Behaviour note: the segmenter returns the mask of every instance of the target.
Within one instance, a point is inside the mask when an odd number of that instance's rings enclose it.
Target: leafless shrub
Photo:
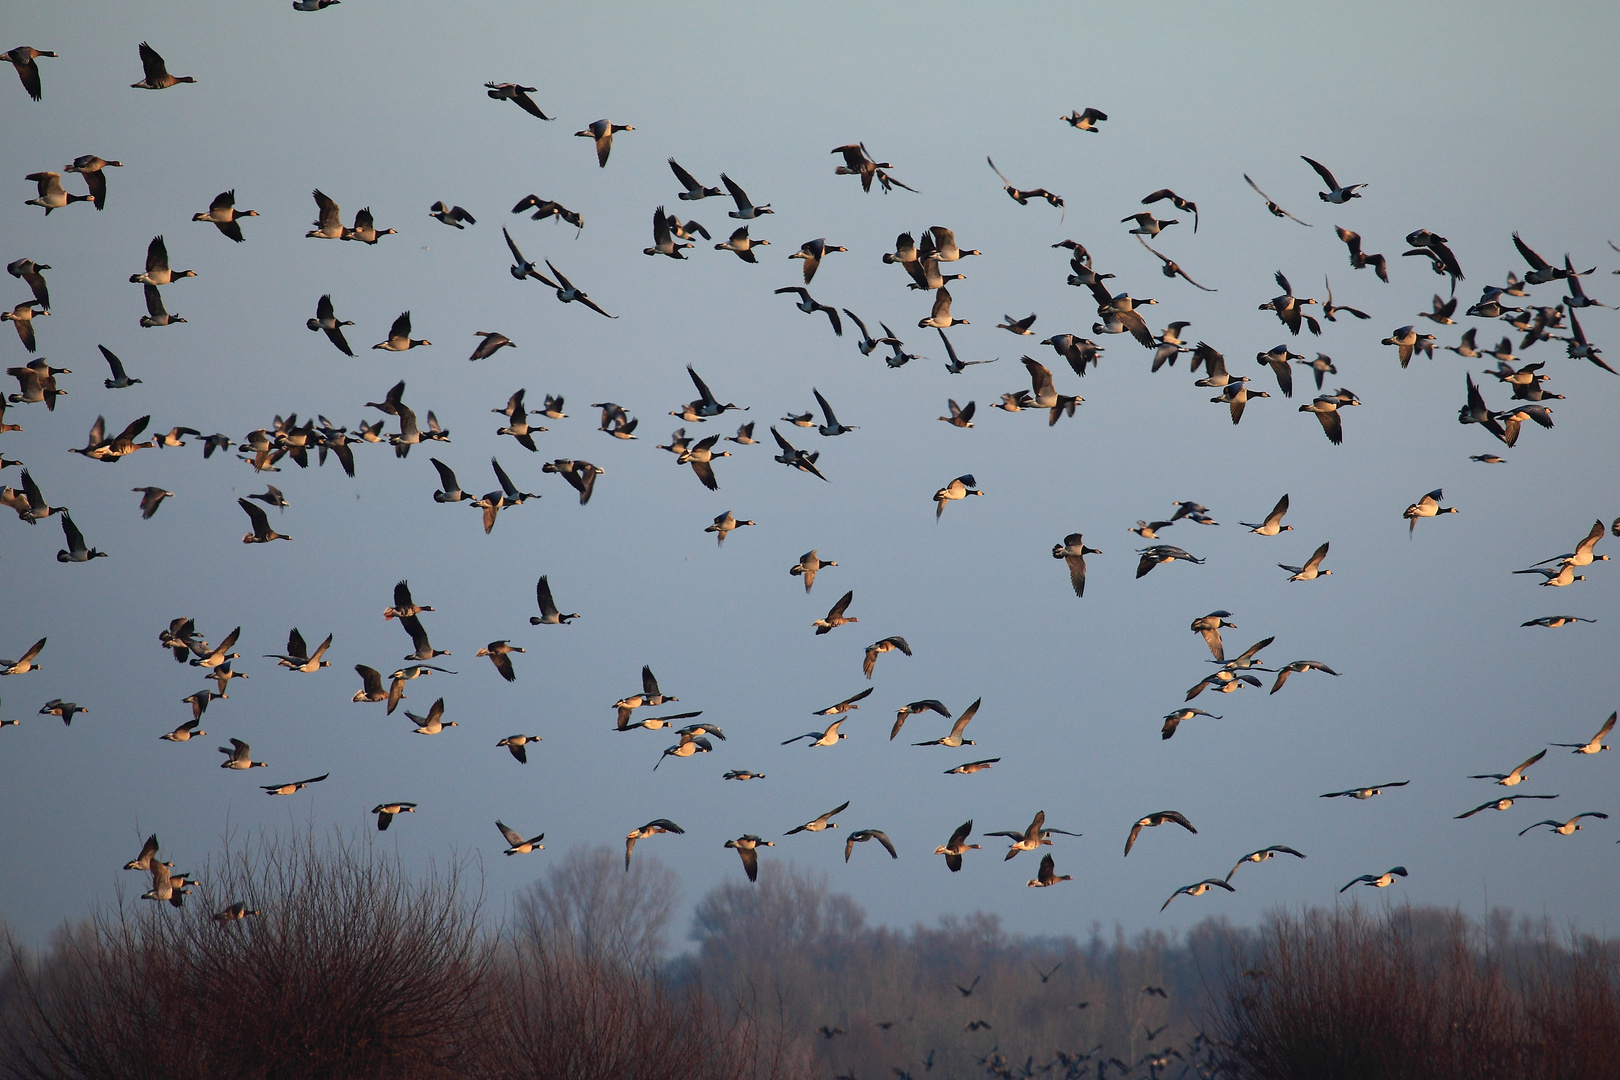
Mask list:
[[[586,958],[604,960],[643,972],[653,970],[667,949],[667,931],[680,890],[677,875],[652,855],[640,855],[626,871],[617,852],[605,846],[572,848],[517,900],[516,934],[520,939],[551,954],[566,952]]]
[[[83,932],[60,936],[49,959],[32,965],[8,939],[17,1001],[5,1020],[4,1073],[20,1079],[107,1080],[330,1077],[356,1078],[451,1076],[470,1050],[459,1033],[476,1028],[484,1002],[479,992],[496,954],[480,930],[477,900],[466,897],[459,866],[412,881],[393,858],[337,836],[322,841],[309,833],[289,839],[264,838],[205,867],[183,910],[136,900],[95,914]],[[261,914],[221,925],[211,915],[239,899]]]
[[[1248,1080],[1411,1078],[1427,1080],[1527,1080],[1620,1075],[1620,966],[1613,950],[1588,941],[1566,951],[1545,928],[1538,939],[1486,933],[1459,914],[1402,908],[1373,916],[1358,906],[1270,916],[1252,943],[1231,953],[1211,1025],[1229,1052],[1232,1075]]]

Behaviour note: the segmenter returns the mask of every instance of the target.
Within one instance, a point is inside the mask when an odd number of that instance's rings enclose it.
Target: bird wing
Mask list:
[[[249,516],[252,529],[256,536],[265,536],[270,530],[267,515],[263,509],[245,499],[239,498],[238,502],[241,507]]]
[[[1302,159],[1308,163],[1317,173],[1329,189],[1330,193],[1342,190],[1333,175],[1327,168],[1311,158],[1302,155]]]
[[[740,213],[745,213],[752,205],[745,191],[723,171],[720,177],[722,183],[733,198]]]
[[[1512,237],[1516,248],[1534,270],[1546,270],[1551,268],[1547,262],[1525,244],[1517,232],[1514,232]]]

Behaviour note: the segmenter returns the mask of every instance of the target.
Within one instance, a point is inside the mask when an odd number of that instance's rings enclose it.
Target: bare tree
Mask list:
[[[668,929],[680,891],[678,876],[654,856],[641,854],[627,870],[621,867],[619,854],[606,846],[575,847],[554,864],[518,899],[517,937],[520,942],[543,951],[622,964],[634,971],[651,972],[666,953]]]

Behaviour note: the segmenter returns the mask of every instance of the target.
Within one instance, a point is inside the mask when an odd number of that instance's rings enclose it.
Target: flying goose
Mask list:
[[[907,656],[912,656],[912,650],[904,638],[899,636],[891,636],[874,643],[866,648],[863,663],[863,672],[868,680],[872,679],[876,661],[878,656],[889,651],[899,650]]]
[[[1193,884],[1180,887],[1167,899],[1161,907],[1162,913],[1176,897],[1184,894],[1195,897],[1203,895],[1212,888],[1222,888],[1229,892],[1237,891],[1224,880],[1211,878]]]
[[[511,435],[520,445],[532,452],[537,452],[538,448],[533,439],[532,435],[549,430],[542,426],[530,424],[522,400],[525,390],[521,389],[510,396],[505,412],[509,419],[508,424],[495,430],[495,435]],[[503,410],[491,410],[499,412]]]
[[[1451,318],[1457,308],[1457,299],[1455,295],[1446,301],[1442,301],[1438,294],[1433,294],[1431,310],[1418,313],[1418,317],[1426,318],[1439,325],[1455,325],[1455,320]]]
[[[68,547],[57,552],[57,561],[65,563],[84,563],[96,558],[107,557],[107,553],[94,548],[87,548],[82,533],[73,522],[70,515],[65,512],[61,515],[64,534]]]
[[[742,770],[729,770],[723,775],[723,779],[728,780],[736,780],[743,781],[753,779],[761,779],[765,778],[765,774],[755,772],[744,769]]]
[[[1179,560],[1188,561],[1201,566],[1206,560],[1192,556],[1181,548],[1169,545],[1155,545],[1144,549],[1138,549],[1141,555],[1135,576],[1140,579],[1160,564]]]
[[[617,316],[610,315],[593,301],[587,294],[573,285],[550,261],[546,259],[546,264],[558,284],[556,291],[557,299],[564,303],[569,303],[577,301],[599,314],[609,318],[617,318]]]
[[[163,58],[144,41],[139,44],[138,50],[144,71],[144,80],[131,84],[131,88],[154,90],[166,89],[181,83],[197,83],[196,78],[189,76],[175,77],[168,72]]]
[[[615,124],[605,118],[591,123],[586,130],[576,131],[575,136],[593,139],[600,168],[604,168],[610,154],[613,136],[618,133],[635,130],[634,126]]]
[[[324,331],[331,343],[347,356],[354,355],[342,331],[341,327],[355,324],[352,320],[337,320],[331,294],[323,294],[317,304],[317,313],[315,317],[307,320],[306,325],[310,331]]]
[[[819,311],[826,313],[837,336],[842,336],[843,331],[838,309],[817,302],[804,287],[783,287],[775,290],[775,294],[797,294],[800,298],[795,306],[807,314],[814,314]]]
[[[1265,352],[1257,353],[1257,362],[1262,366],[1268,366],[1272,369],[1280,389],[1285,397],[1292,397],[1292,373],[1289,361],[1303,359],[1303,354],[1292,354],[1285,344],[1280,344]]]
[[[1043,408],[1049,410],[1049,426],[1054,426],[1058,419],[1065,414],[1072,416],[1076,406],[1085,399],[1078,396],[1060,395],[1055,390],[1050,370],[1030,357],[1025,356],[1020,359],[1032,379],[1032,391],[1027,402],[1020,402],[1022,408]]]
[[[450,651],[433,649],[426,632],[416,615],[400,616],[401,626],[411,638],[414,649],[412,654],[408,654],[404,659],[423,661],[437,657],[450,655]]]
[[[25,205],[35,205],[44,209],[46,217],[53,210],[68,206],[77,201],[94,201],[94,196],[89,194],[81,195],[67,192],[61,186],[59,173],[51,171],[41,171],[28,174],[24,178],[37,183],[37,198],[25,201]]]
[[[239,625],[217,645],[210,648],[205,644],[199,647],[209,650],[205,653],[197,656],[189,661],[190,665],[206,669],[218,668],[239,654],[228,652],[235,644],[242,629]],[[246,677],[239,674],[237,677]]]
[[[1579,278],[1595,271],[1595,267],[1587,272],[1575,272],[1569,256],[1566,252],[1565,259],[1565,272],[1564,279],[1570,295],[1563,298],[1563,305],[1572,316],[1575,309],[1593,306],[1612,307],[1587,297],[1580,283]]]
[[[976,403],[970,400],[965,407],[959,406],[954,399],[947,399],[950,415],[936,418],[959,428],[973,428],[972,418],[976,410]]]
[[[1601,359],[1599,348],[1588,341],[1573,309],[1568,312],[1572,331],[1571,336],[1565,338],[1568,358],[1585,358],[1595,365],[1613,374],[1620,374]]]
[[[1459,512],[1457,508],[1440,506],[1440,502],[1443,497],[1442,489],[1434,489],[1403,511],[1403,517],[1409,521],[1409,536],[1414,532],[1417,518],[1431,518],[1441,514],[1450,514]]]
[[[1364,884],[1376,888],[1383,888],[1393,884],[1396,877],[1408,877],[1408,872],[1405,867],[1396,866],[1380,875],[1364,874],[1354,879],[1338,891],[1342,893],[1357,884]]]
[[[1574,551],[1542,560],[1535,565],[1539,566],[1553,561],[1566,562],[1578,567],[1584,567],[1595,561],[1607,561],[1609,556],[1592,554],[1596,544],[1602,539],[1606,531],[1603,522],[1600,520],[1595,522],[1588,534],[1581,540]]]
[[[436,700],[429,710],[426,716],[419,716],[406,709],[405,716],[414,724],[413,733],[427,735],[437,734],[448,727],[459,725],[454,721],[442,721],[445,708],[443,697]]]
[[[1024,850],[1032,851],[1041,846],[1050,846],[1052,834],[1079,836],[1083,834],[1044,826],[1045,818],[1044,809],[1036,813],[1029,826],[1023,831],[1004,830],[984,833],[985,836],[997,836],[1009,838],[1013,841],[1003,861],[1008,861]]]
[[[1568,615],[1557,615],[1533,619],[1522,623],[1522,627],[1538,626],[1550,628],[1557,628],[1579,622],[1594,623],[1598,620]]]
[[[671,756],[684,758],[693,756],[698,753],[704,753],[713,751],[713,745],[708,739],[693,733],[680,733],[680,740],[677,745],[665,749],[654,769],[655,772],[663,760]]]
[[[322,658],[332,643],[333,635],[329,634],[325,641],[311,654],[298,628],[294,627],[289,634],[286,654],[265,654],[266,658],[278,658],[278,665],[295,672],[312,673],[323,667],[330,666],[330,662]]]
[[[1561,269],[1549,263],[1526,245],[1516,230],[1512,237],[1516,248],[1529,265],[1530,269],[1523,279],[1526,284],[1535,285],[1544,284],[1577,276],[1571,269]],[[1590,270],[1584,273],[1590,274],[1594,271]]]
[[[144,272],[130,276],[129,281],[149,286],[157,286],[171,284],[183,278],[197,276],[194,270],[172,271],[164,237],[161,234],[153,237],[148,246]]]
[[[260,785],[262,790],[271,796],[282,795],[290,795],[310,784],[323,781],[328,778],[329,773],[320,776],[294,782],[277,785]]]
[[[578,613],[560,613],[554,602],[546,574],[537,580],[536,591],[537,603],[541,613],[539,616],[531,616],[529,620],[531,625],[566,625],[572,620],[580,617]]]
[[[944,704],[935,699],[926,699],[912,702],[898,710],[895,722],[888,740],[893,741],[900,731],[906,720],[911,716],[926,711],[933,711],[948,719],[951,718],[951,712]]]
[[[1285,493],[1278,501],[1272,510],[1260,524],[1241,522],[1239,523],[1255,534],[1266,536],[1276,536],[1282,531],[1290,531],[1294,527],[1281,524],[1283,518],[1289,511],[1289,496]]]
[[[1214,292],[1219,290],[1203,286],[1190,277],[1178,263],[1154,249],[1139,234],[1137,239],[1147,250],[1162,262],[1161,273],[1168,278],[1174,278],[1179,276],[1202,291]],[[1157,235],[1158,229],[1148,232],[1142,228],[1131,230],[1132,233],[1144,232],[1148,235]],[[1157,223],[1161,226],[1178,222],[1173,221]],[[1138,217],[1151,217],[1151,215],[1138,215]]]
[[[137,857],[125,864],[123,868],[127,870],[137,870],[149,872],[154,856],[159,852],[159,842],[155,832],[147,838]]]
[[[39,306],[47,311],[50,307],[48,284],[41,271],[52,269],[50,265],[38,263],[31,259],[21,258],[6,265],[7,273],[27,284]]]
[[[928,231],[928,236],[932,242],[932,257],[939,262],[954,262],[966,257],[982,255],[978,249],[965,250],[960,248],[955,238],[953,230],[940,226],[931,226]]]
[[[794,447],[773,426],[770,431],[782,452],[774,457],[775,461],[802,471],[810,473],[827,482],[827,479],[819,470],[816,464],[820,452],[807,452]]]
[[[934,854],[945,856],[948,868],[952,873],[959,872],[962,866],[962,857],[967,850],[981,850],[981,845],[964,843],[972,831],[973,820],[969,819],[955,830],[946,844],[936,847]]]
[[[1183,708],[1166,715],[1163,719],[1163,724],[1161,728],[1161,740],[1171,739],[1181,723],[1196,716],[1204,716],[1217,719],[1225,718],[1200,709],[1190,708]]]
[[[1541,760],[1546,754],[1548,750],[1543,749],[1516,767],[1508,774],[1479,774],[1471,775],[1467,778],[1486,778],[1495,780],[1499,786],[1513,787],[1522,782],[1527,769]]]
[[[885,323],[879,323],[887,337],[879,342],[887,342],[891,349],[891,355],[884,358],[887,366],[892,369],[902,367],[910,361],[920,358],[920,354],[909,354],[904,352],[902,343]],[[954,354],[947,339],[946,344],[948,353]],[[951,370],[951,364],[947,364],[947,371]],[[984,361],[978,361],[972,363],[984,363]],[[961,364],[957,365],[961,367],[968,366]]]
[[[549,287],[556,288],[556,283],[539,272],[536,265],[525,258],[508,231],[503,226],[503,236],[515,263],[508,270],[514,278],[520,281],[532,278]]]
[[[1318,162],[1302,155],[1302,159],[1313,168],[1327,187],[1329,191],[1317,193],[1323,202],[1341,205],[1354,198],[1362,198],[1359,189],[1368,186],[1364,183],[1340,185],[1330,171]]]
[[[346,231],[342,225],[339,205],[319,189],[314,189],[312,195],[317,203],[319,217],[314,223],[314,229],[306,234],[306,238],[343,239]]]
[[[369,206],[361,208],[356,214],[354,227],[343,230],[341,239],[357,241],[374,246],[382,236],[397,234],[397,230],[390,228],[382,230],[376,229],[373,216]]]
[[[628,872],[632,851],[638,839],[644,839],[662,833],[684,834],[684,829],[668,819],[664,818],[659,818],[631,831],[626,838],[625,867]]]
[[[497,101],[506,100],[511,101],[525,111],[542,120],[550,121],[555,118],[546,115],[529,95],[538,92],[536,87],[527,87],[515,82],[497,83],[492,81],[484,83],[488,97]]]
[[[1319,661],[1301,660],[1292,662],[1277,670],[1278,678],[1269,693],[1274,694],[1282,687],[1291,674],[1316,670],[1335,676],[1340,674]]]
[[[1249,185],[1264,201],[1269,212],[1275,217],[1281,218],[1286,217],[1306,227],[1312,227],[1307,223],[1302,221],[1282,208],[1261,190],[1245,172],[1244,179]]]
[[[557,459],[542,465],[542,472],[558,474],[578,492],[580,505],[587,505],[594,491],[594,485],[598,476],[606,473],[604,469],[582,459]]]
[[[44,705],[39,711],[39,715],[53,715],[61,718],[66,726],[70,726],[73,716],[79,713],[88,713],[89,710],[73,702],[67,702],[59,698],[53,698]]]
[[[689,172],[670,157],[668,163],[677,180],[685,190],[676,196],[683,201],[695,201],[714,196],[720,196],[724,194],[721,188],[704,186]]]
[[[486,646],[476,651],[475,656],[487,656],[503,679],[508,682],[514,682],[516,678],[515,671],[510,656],[511,652],[526,653],[525,649],[512,645],[505,639],[491,642]]]
[[[818,238],[802,243],[800,250],[790,255],[788,259],[799,259],[804,261],[803,272],[804,283],[807,287],[813,278],[823,257],[831,252],[848,252],[847,247],[828,245],[825,238]]]
[[[686,260],[681,249],[693,247],[692,243],[679,243],[673,238],[670,219],[666,216],[663,205],[659,205],[655,210],[653,218],[653,231],[654,239],[653,246],[644,249],[643,254],[650,256],[662,255],[678,260]]]
[[[983,491],[977,489],[977,482],[971,474],[965,474],[956,478],[935,493],[933,498],[936,503],[936,523],[941,518],[945,505],[950,501],[958,501],[970,496],[984,495]]]
[[[886,849],[893,860],[898,858],[897,852],[888,836],[884,832],[874,829],[862,829],[850,833],[846,840],[845,853],[845,862],[849,862],[855,844],[869,841],[876,840]]]
[[[838,828],[838,824],[829,820],[833,817],[847,809],[850,804],[848,800],[837,807],[815,818],[804,824],[790,830],[783,835],[792,835],[802,832],[818,832]]]
[[[720,177],[723,184],[735,202],[737,209],[727,213],[731,218],[743,220],[752,220],[764,214],[774,213],[769,204],[753,205],[746,192],[723,172]],[[765,241],[753,241],[757,246]],[[736,239],[735,233],[732,240]]]
[[[857,429],[856,426],[844,425],[838,421],[831,407],[819,390],[813,388],[813,394],[825,418],[825,423],[816,428],[821,435],[829,437],[841,435]]]
[[[1054,545],[1052,552],[1052,558],[1066,560],[1072,587],[1078,597],[1083,597],[1086,577],[1085,554],[1101,554],[1101,550],[1088,547],[1083,543],[1083,535],[1079,533],[1072,533],[1065,536],[1062,543]]]
[[[1107,114],[1093,108],[1088,107],[1082,112],[1078,110],[1072,110],[1070,115],[1058,118],[1070,124],[1073,129],[1095,133],[1100,133],[1095,123],[1108,120]]]
[[[571,211],[556,201],[542,198],[532,193],[519,201],[510,212],[514,214],[521,213],[531,208],[536,210],[530,219],[536,221],[552,218],[572,224],[581,231],[583,227],[583,216],[579,212]]]
[[[235,738],[230,738],[231,747],[219,747],[218,751],[226,755],[226,760],[221,763],[221,768],[237,770],[244,770],[256,767],[268,767],[268,762],[256,761],[252,760],[249,744]]]
[[[697,400],[689,403],[686,408],[690,416],[672,412],[671,415],[679,416],[689,422],[702,422],[708,418],[721,416],[727,411],[741,409],[746,412],[746,407],[740,407],[732,403],[720,403],[703,380],[695,371],[691,364],[687,364],[687,372],[700,396]]]
[[[509,847],[502,853],[508,856],[531,853],[537,850],[543,850],[544,845],[540,843],[546,834],[542,833],[530,839],[526,839],[498,819],[496,825]]]
[[[1170,189],[1162,188],[1153,192],[1141,200],[1142,205],[1152,205],[1158,202],[1168,200],[1179,211],[1193,213],[1196,233],[1198,229],[1198,209],[1195,203],[1180,196]]]
[[[812,731],[781,742],[784,746],[803,740],[810,740],[808,747],[813,748],[836,746],[839,741],[849,736],[838,729],[845,720],[844,716],[831,722],[823,731]]]
[[[1073,880],[1073,875],[1056,875],[1054,857],[1049,853],[1043,857],[1036,878],[1027,881],[1026,885],[1030,887],[1048,887],[1062,881]]]
[[[993,160],[987,154],[987,163],[1002,181],[1005,190],[1010,197],[1021,205],[1028,205],[1030,198],[1043,198],[1051,205],[1058,208],[1063,212],[1060,221],[1066,217],[1066,206],[1063,198],[1043,188],[1023,190],[1014,187],[994,164]]]
[[[384,691],[381,675],[376,669],[357,664],[354,669],[362,679],[362,688],[354,694],[351,701],[359,703],[387,702],[390,716],[400,700],[404,698],[403,687],[404,679],[394,679],[389,689]]]
[[[730,250],[743,261],[757,264],[757,258],[753,250],[754,247],[769,246],[770,241],[763,239],[750,239],[748,226],[742,226],[735,230],[725,242],[714,244],[715,250]]]
[[[239,922],[250,916],[262,915],[262,912],[248,908],[246,902],[238,901],[229,905],[219,912],[212,914],[211,918],[217,923],[223,925],[235,922]],[[332,0],[332,2],[339,2],[339,0]]]
[[[1169,822],[1179,825],[1195,835],[1197,831],[1183,814],[1172,809],[1151,814],[1134,823],[1123,852],[1127,856],[1142,829],[1146,827],[1155,827]]]
[[[12,64],[25,90],[35,102],[42,100],[42,86],[39,71],[35,62],[38,57],[58,57],[54,51],[39,50],[30,46],[19,46],[0,55],[0,59]]]
[[[944,771],[944,775],[970,775],[990,768],[1001,761],[999,757],[965,763]]]
[[[1574,753],[1589,755],[1598,753],[1611,747],[1601,741],[1615,728],[1617,718],[1620,714],[1612,712],[1598,732],[1587,742],[1579,744],[1552,743],[1553,746],[1572,748]]]
[[[617,711],[617,729],[627,731],[629,718],[633,709],[648,706],[654,706],[677,702],[678,698],[662,694],[657,680],[649,666],[644,665],[641,672],[642,682],[642,693],[626,696],[615,703],[614,707]]]
[[[1510,808],[1518,801],[1524,799],[1551,799],[1558,798],[1558,795],[1520,795],[1512,797],[1503,797],[1490,800],[1462,814],[1456,815],[1454,819],[1464,819],[1488,809],[1502,811]]]
[[[956,718],[950,732],[945,736],[938,739],[915,743],[914,746],[942,746],[955,748],[965,745],[976,745],[975,741],[961,737],[966,727],[975,716],[982,702],[982,698],[976,700]]]
[[[1324,542],[1313,554],[1303,566],[1295,566],[1284,564],[1277,565],[1290,573],[1289,581],[1307,581],[1314,580],[1321,576],[1331,576],[1331,570],[1321,568],[1321,563],[1329,552],[1330,542]]]
[[[1581,818],[1590,817],[1607,820],[1608,814],[1600,812],[1583,812],[1563,822],[1552,820],[1544,820],[1527,827],[1519,833],[1521,837],[1533,829],[1543,826],[1549,826],[1555,834],[1566,836],[1571,835],[1582,828],[1579,822]]]
[[[1437,275],[1450,276],[1453,294],[1457,283],[1465,277],[1456,256],[1449,248],[1447,239],[1425,229],[1420,229],[1405,235],[1406,242],[1413,245],[1413,249],[1403,252],[1403,256],[1419,255],[1430,259],[1432,268]]]
[[[878,339],[872,337],[862,319],[848,308],[843,308],[843,314],[853,321],[859,331],[861,336],[856,345],[863,355],[869,355],[881,345],[900,343],[889,337]]]
[[[372,346],[374,350],[401,352],[417,347],[432,345],[431,341],[411,338],[411,313],[405,310],[393,323],[388,336],[385,340]]]
[[[468,358],[469,362],[486,359],[493,355],[502,347],[516,347],[515,343],[505,335],[498,332],[475,331],[474,334],[482,339]]]
[[[716,433],[691,445],[677,456],[677,464],[689,464],[703,485],[711,491],[718,490],[718,484],[713,471],[712,462],[716,459],[731,456],[729,451],[714,452],[713,448],[720,438],[720,434]]]
[[[1141,236],[1156,236],[1170,225],[1181,223],[1176,219],[1162,220],[1157,218],[1150,212],[1141,212],[1120,219],[1120,223],[1135,222],[1137,226],[1127,232]]]
[[[292,540],[290,536],[278,533],[271,528],[265,510],[242,498],[238,498],[238,504],[249,517],[252,531],[244,535],[243,544],[252,544],[267,543],[277,539]]]
[[[1201,634],[1214,659],[1220,663],[1225,663],[1224,648],[1220,633],[1221,628],[1236,628],[1236,624],[1225,621],[1232,614],[1225,610],[1218,610],[1193,620],[1190,628],[1192,632]]]
[[[1320,323],[1302,311],[1305,307],[1319,302],[1313,298],[1298,298],[1293,295],[1291,286],[1286,276],[1280,271],[1276,271],[1274,277],[1283,294],[1274,298],[1259,306],[1259,310],[1272,310],[1293,335],[1299,335],[1302,322],[1308,327],[1313,335],[1319,336],[1321,332]]]
[[[219,193],[212,201],[208,211],[194,214],[192,220],[209,222],[215,225],[219,232],[235,242],[240,243],[245,241],[239,222],[241,218],[259,216],[258,211],[234,209],[235,193],[233,189]]]
[[[757,846],[774,846],[774,842],[765,840],[757,835],[745,834],[737,838],[726,840],[724,847],[737,850],[748,878],[752,882],[757,881],[758,867],[758,859]]]

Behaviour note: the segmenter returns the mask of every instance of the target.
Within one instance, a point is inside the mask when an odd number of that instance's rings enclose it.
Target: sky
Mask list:
[[[1524,266],[1513,231],[1554,263],[1570,251],[1594,299],[1620,304],[1610,189],[1613,10],[1578,4],[1527,32],[1517,8],[1149,5],[1128,21],[1101,5],[820,5],[808,11],[718,3],[672,17],[633,5],[467,6],[348,1],[315,14],[286,5],[23,6],[7,19],[11,42],[46,49],[41,104],[0,71],[12,196],[0,201],[0,255],[48,263],[53,313],[36,321],[40,354],[69,369],[57,410],[15,405],[0,441],[109,558],[62,566],[59,522],[0,521],[0,657],[49,636],[40,672],[0,679],[1,803],[13,852],[31,871],[0,878],[0,915],[29,941],[147,886],[120,869],[151,831],[183,868],[263,829],[371,830],[370,806],[394,799],[421,804],[374,841],[413,864],[476,859],[497,912],[559,853],[667,816],[687,831],[643,842],[681,874],[688,903],[742,871],[724,839],[757,832],[893,926],[985,909],[1019,932],[1182,929],[1211,914],[1249,924],[1277,905],[1329,904],[1349,879],[1404,864],[1412,876],[1366,901],[1510,908],[1612,933],[1620,819],[1614,757],[1552,751],[1517,792],[1561,797],[1454,821],[1501,790],[1469,774],[1504,772],[1551,742],[1584,742],[1618,704],[1615,571],[1599,562],[1568,590],[1512,575],[1618,516],[1614,377],[1544,341],[1523,352],[1552,378],[1554,431],[1529,426],[1512,451],[1455,418],[1469,370],[1495,408],[1508,397],[1477,361],[1441,351],[1404,369],[1380,339],[1414,321],[1449,345],[1473,325],[1483,346],[1502,335],[1485,319],[1434,328],[1415,317],[1448,283],[1399,253],[1415,228],[1446,235],[1465,269],[1460,307]],[[333,465],[258,475],[234,456],[166,447],[109,465],[67,455],[98,417],[243,435],[291,412],[356,425],[398,379],[419,416],[433,409],[452,439],[399,458],[362,445],[355,480]],[[1082,381],[1040,339],[1094,323],[1090,293],[1067,286],[1067,237],[1140,298],[1154,332],[1176,319],[1270,392],[1235,426],[1180,364],[1157,373],[1129,336],[1099,336],[1105,356]],[[712,185],[723,170],[776,212],[751,224],[771,245],[751,267],[701,241],[684,262],[642,256],[657,205],[726,235],[730,201],[677,202],[669,156]],[[421,713],[441,694],[457,727],[427,738],[353,695],[357,662],[391,672],[410,646],[381,613],[407,578],[448,673],[410,683],[405,708]],[[1164,742],[1159,723],[1212,667],[1190,620],[1229,609],[1228,653],[1272,635],[1267,666],[1311,658],[1338,670],[1222,697]],[[964,359],[1000,359],[951,376],[922,296],[880,254],[933,224],[984,253],[956,266],[954,346]],[[189,744],[160,742],[205,682],[154,646],[173,617],[191,615],[211,643],[241,625],[237,680]],[[1247,358],[1279,343],[1331,356],[1359,400],[1336,448],[1308,415]],[[753,421],[764,446],[731,446],[714,493],[658,449],[693,393],[686,365],[745,412],[685,428],[697,437]],[[812,295],[892,327],[921,359],[892,370],[772,290],[803,281],[792,251],[816,236],[850,249],[822,262]],[[1080,836],[1048,848],[1073,882],[1032,891],[1033,856],[1002,866],[995,838],[954,876],[931,853],[960,824],[1022,830],[1036,811]],[[641,665],[728,739],[654,771],[667,733],[613,731],[613,702],[637,689]],[[41,214],[22,176],[91,153],[113,160],[107,205]],[[1201,215],[1153,241],[1214,293],[1169,280],[1119,221],[1161,186],[1197,201]],[[436,455],[474,492],[492,488],[491,454],[538,500],[505,512],[487,537],[474,510],[433,502]],[[1162,518],[1182,499],[1207,504],[1219,527],[1179,522],[1162,537],[1204,559],[1135,577],[1135,520]],[[1294,339],[1264,310],[1281,269],[1297,291],[1367,310]],[[163,291],[185,324],[144,330],[136,274],[155,234],[191,277]],[[399,231],[375,246],[308,240],[315,188]],[[515,389],[567,399],[534,455],[495,433],[496,410]],[[989,408],[1027,382],[1024,353],[1085,399],[1072,420]],[[960,750],[912,747],[949,727],[925,714],[888,742],[894,708],[922,697],[982,706]],[[503,225],[533,261],[550,260],[616,318],[608,320],[509,274]],[[859,140],[919,192],[863,193],[829,150]],[[269,482],[292,503],[270,521],[293,542],[245,546],[238,499]],[[1309,855],[1239,871],[1237,893],[1162,900],[1271,843]],[[822,723],[810,713],[873,685],[837,748],[779,744]],[[255,211],[240,246],[190,217],[226,188]],[[274,666],[294,625],[312,645],[333,633],[330,669],[299,675]],[[1390,260],[1390,284],[1349,266],[1333,225],[1355,229]],[[303,326],[323,292],[349,320],[352,360]],[[143,39],[198,84],[135,92]],[[816,388],[857,431],[831,439],[777,420],[813,407]],[[1077,530],[1097,549],[1079,599],[1050,547]],[[588,507],[540,463],[568,456],[605,468]],[[1368,187],[1348,206],[1325,205],[1303,154]],[[772,462],[771,423],[819,458],[827,483]],[[507,212],[531,191],[584,213],[584,230]],[[604,169],[574,132],[602,116],[627,125]],[[399,354],[367,350],[403,309],[430,345]],[[484,96],[484,81],[529,84],[551,124]],[[617,401],[642,421],[632,442],[597,431],[596,401]],[[1173,807],[1199,830],[1155,829],[1120,857],[1132,821]],[[1406,528],[1401,509],[1436,487],[1461,512]],[[547,838],[545,852],[504,859],[495,819]],[[509,685],[474,651],[503,637],[525,648]],[[1059,192],[1066,210],[1008,200],[985,155],[1016,184]],[[1519,828],[1586,810],[1615,814],[1568,838]],[[1332,577],[1292,584],[1276,564],[1302,562],[1326,540]],[[933,491],[967,472],[986,492],[934,516]],[[808,595],[786,569],[811,547],[835,561]],[[530,627],[541,573],[573,625]],[[818,638],[809,627],[849,588],[858,622]],[[1286,492],[1295,530],[1269,539],[1246,532]],[[865,845],[844,865],[841,839],[855,828],[884,829],[901,857]],[[247,740],[265,770],[223,771],[211,747]],[[119,354],[140,386],[105,391],[98,343]],[[861,677],[863,647],[894,633],[912,645]],[[1593,342],[1614,342],[1620,316],[1592,307],[1580,319]],[[518,346],[469,364],[477,329],[502,331]],[[779,835],[848,799],[836,833]],[[755,521],[719,546],[702,529],[725,510]],[[948,398],[979,403],[971,431],[937,423]],[[518,731],[543,736],[522,767],[494,743]],[[151,484],[176,492],[148,522],[130,489]],[[1319,794],[1398,780],[1411,783],[1363,803]],[[441,198],[478,219],[457,232],[426,213]],[[57,696],[88,708],[67,727],[35,710]],[[1093,135],[1057,119],[1089,105],[1110,116]],[[256,787],[327,773],[331,779],[283,799]],[[1243,173],[1311,228],[1268,215]],[[1519,624],[1552,613],[1598,620],[1552,631]],[[1036,336],[1017,339],[994,324],[1034,312]],[[27,362],[16,336],[0,326],[0,360]],[[983,756],[1002,761],[973,777],[943,771]]]

